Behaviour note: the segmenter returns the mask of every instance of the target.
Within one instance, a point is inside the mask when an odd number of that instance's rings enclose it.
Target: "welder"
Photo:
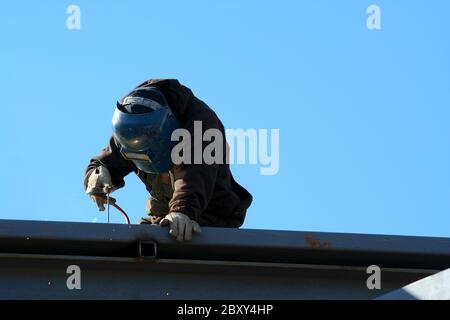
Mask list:
[[[191,133],[191,145],[195,147],[194,123],[201,122],[202,134],[210,129],[218,130],[225,138],[225,128],[215,113],[206,103],[195,97],[191,90],[174,79],[146,80],[117,102],[113,117],[113,132],[108,145],[95,157],[91,159],[86,171],[84,182],[86,192],[96,204],[100,211],[104,211],[109,198],[109,194],[125,186],[124,177],[133,172],[139,177],[150,194],[146,208],[147,216],[140,219],[139,224],[156,224],[162,226],[170,225],[169,232],[178,241],[191,241],[193,233],[201,232],[201,226],[239,228],[243,223],[248,209],[252,201],[252,196],[248,191],[234,180],[227,159],[227,143],[220,152],[224,159],[213,163],[202,161],[190,161],[174,164],[172,151],[175,144],[172,138],[172,133],[179,128]],[[201,148],[205,148],[207,143],[203,142]]]

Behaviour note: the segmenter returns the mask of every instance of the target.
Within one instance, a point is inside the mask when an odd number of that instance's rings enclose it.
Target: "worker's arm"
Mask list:
[[[191,153],[191,164],[182,164],[174,166],[174,191],[173,196],[169,204],[169,213],[176,212],[185,214],[192,220],[197,221],[200,215],[207,207],[214,193],[219,164],[205,164],[202,158],[202,164],[196,164],[193,162],[194,158],[194,121],[202,121],[202,134],[209,129],[217,129],[222,132],[224,141],[223,160],[225,162],[226,152],[225,154],[226,147],[224,129],[222,125],[214,112],[206,106],[199,112],[195,113],[190,119],[185,122],[184,126],[190,133],[192,138],[191,143],[192,148]],[[202,154],[204,149],[210,142],[203,142],[201,146]]]
[[[100,211],[104,210],[104,203],[106,203],[106,194],[125,186],[124,177],[136,169],[131,161],[124,159],[113,137],[111,137],[108,146],[101,151],[99,155],[91,159],[85,174],[84,184],[85,190],[97,204]]]
[[[194,232],[201,232],[201,228],[198,222],[200,214],[206,209],[214,193],[219,164],[207,164],[203,161],[197,165],[193,161],[195,149],[194,142],[194,121],[201,121],[202,125],[202,137],[204,132],[209,129],[217,129],[222,132],[224,148],[223,153],[225,162],[226,153],[224,129],[214,112],[205,106],[200,112],[196,113],[182,127],[190,132],[191,139],[191,164],[184,164],[174,165],[173,171],[174,175],[174,192],[171,200],[169,203],[169,214],[159,224],[164,225],[170,224],[170,229],[169,233],[179,241],[190,241]],[[202,142],[202,145],[196,147],[201,149],[203,155],[204,148],[211,142]]]

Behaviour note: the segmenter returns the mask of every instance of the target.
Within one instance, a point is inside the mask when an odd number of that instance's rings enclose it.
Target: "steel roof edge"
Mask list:
[[[150,245],[154,243],[156,247],[156,258],[169,259],[212,260],[335,265],[360,266],[377,265],[381,267],[400,268],[444,270],[450,267],[450,238],[399,236],[292,231],[209,228],[203,228],[202,234],[196,234],[192,242],[178,243],[168,234],[167,230],[158,226],[142,225],[128,225],[89,223],[4,220],[0,220],[0,254],[36,254],[117,257],[139,257],[139,243]]]

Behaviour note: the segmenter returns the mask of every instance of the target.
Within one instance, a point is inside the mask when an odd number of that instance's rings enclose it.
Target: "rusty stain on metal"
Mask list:
[[[332,245],[330,241],[321,241],[317,239],[312,235],[305,235],[304,239],[311,248],[320,249],[328,249],[332,247]]]

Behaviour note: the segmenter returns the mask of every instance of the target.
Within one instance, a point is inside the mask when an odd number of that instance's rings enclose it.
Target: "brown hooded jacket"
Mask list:
[[[225,160],[227,144],[224,143],[224,164],[188,164],[174,165],[173,170],[174,181],[170,199],[166,198],[164,203],[164,197],[159,195],[160,190],[155,190],[155,177],[137,169],[133,162],[125,159],[120,152],[119,146],[112,136],[109,144],[99,155],[91,159],[85,174],[85,189],[90,172],[101,165],[107,167],[111,174],[114,187],[119,188],[124,186],[124,177],[134,171],[144,183],[151,194],[152,206],[165,208],[165,210],[150,210],[149,214],[161,216],[171,212],[181,212],[205,226],[228,227],[239,227],[243,224],[247,209],[252,201],[252,195],[235,181]],[[202,121],[202,133],[209,129],[219,129],[225,138],[225,129],[215,113],[202,101],[195,97],[190,89],[182,85],[176,79],[166,79],[162,80],[148,80],[137,87],[150,86],[157,87],[166,97],[168,104],[179,123],[181,128],[187,129],[191,134],[193,146],[194,140],[194,121]],[[203,148],[208,144],[204,141]]]

